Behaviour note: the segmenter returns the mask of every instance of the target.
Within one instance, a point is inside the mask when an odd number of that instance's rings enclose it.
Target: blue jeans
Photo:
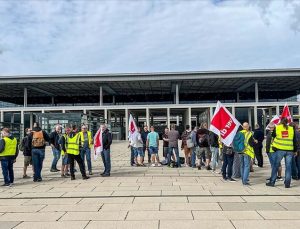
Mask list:
[[[61,153],[58,149],[54,148],[52,148],[53,155],[53,159],[51,167],[51,169],[55,169],[53,170],[57,169],[57,165],[59,158],[60,160]]]
[[[194,147],[192,148],[191,161],[191,165],[192,167],[196,166],[196,147]]]
[[[102,161],[103,159],[104,169],[104,174],[110,174],[111,170],[111,162],[110,153],[110,149],[105,150],[105,148],[101,153]]]
[[[85,164],[85,157],[86,159],[89,173],[90,172],[92,172],[91,154],[91,152],[90,148],[83,148],[80,153],[81,157],[83,161],[84,166]]]
[[[292,168],[292,178],[298,178],[298,175],[296,161],[296,157],[293,153],[292,166],[291,164]]]
[[[249,156],[245,154],[240,154],[241,170],[241,176],[243,185],[247,184],[248,182],[250,170],[250,163],[251,159],[250,156]]]
[[[300,155],[298,152],[298,155],[296,156],[296,160],[297,174],[299,180],[300,178]]]
[[[130,146],[130,153],[131,151],[130,162],[131,166],[133,166],[135,164],[134,159],[134,147],[132,146]]]
[[[174,149],[175,153],[177,161],[177,166],[180,167],[181,167],[179,155],[179,152],[178,147],[169,147],[168,156],[168,165],[170,165],[171,161],[171,156],[173,155],[173,151]]]
[[[277,176],[277,172],[280,165],[280,163],[284,156],[285,160],[285,182],[284,180],[285,186],[290,186],[291,180],[292,164],[293,156],[293,152],[285,151],[277,150],[279,151],[274,152],[274,166],[272,167],[272,171],[271,176],[270,183],[275,184]]]
[[[215,147],[210,147],[210,149],[212,153],[212,162],[211,160],[212,164],[212,169],[215,170],[216,168],[216,166],[218,162],[219,158],[219,148]]]
[[[13,169],[14,159],[13,157],[6,157],[6,158],[1,160],[2,173],[4,178],[4,183],[7,185],[14,183],[14,173]]]
[[[39,179],[41,179],[41,172],[43,165],[43,161],[45,157],[45,149],[32,149],[32,160],[34,168],[34,178],[33,178],[35,181]]]
[[[234,156],[234,154],[230,155],[224,153],[224,159],[222,168],[222,172],[223,178],[230,178],[228,179],[232,178],[232,171]]]

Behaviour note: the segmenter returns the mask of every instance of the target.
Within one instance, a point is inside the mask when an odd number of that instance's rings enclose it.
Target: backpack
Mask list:
[[[43,147],[45,144],[45,140],[43,134],[43,132],[41,131],[34,131],[33,133],[32,142],[32,146],[35,147]]]
[[[234,151],[238,153],[243,153],[243,152],[245,149],[245,135],[243,133],[239,132],[235,135],[235,136],[233,140],[233,145],[232,143]]]

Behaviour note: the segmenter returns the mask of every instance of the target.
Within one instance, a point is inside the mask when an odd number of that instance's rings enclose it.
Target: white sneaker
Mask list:
[[[153,164],[150,166],[154,167],[157,165]]]
[[[161,164],[159,163],[156,165],[159,167],[161,167]]]

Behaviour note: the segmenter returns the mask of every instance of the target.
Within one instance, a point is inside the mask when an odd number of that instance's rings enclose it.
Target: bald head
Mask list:
[[[249,126],[250,128],[249,123],[245,122],[244,122],[242,126],[244,130],[250,131],[249,130]]]

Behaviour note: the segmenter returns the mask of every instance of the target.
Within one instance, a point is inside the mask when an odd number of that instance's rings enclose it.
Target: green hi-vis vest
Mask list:
[[[67,140],[66,142],[67,148],[66,146],[67,152],[68,154],[79,155],[80,151],[79,153],[79,141],[80,135],[78,132],[76,135],[71,138],[70,136],[67,136]]]
[[[64,137],[65,141],[64,143],[65,145],[66,150],[67,148],[66,144],[67,138],[67,134],[65,134],[61,137]],[[65,154],[64,150],[63,152],[63,147],[61,144],[61,156],[64,156]]]
[[[9,156],[15,156],[16,154],[17,141],[16,138],[11,139],[7,137],[4,137],[3,139],[5,142],[5,147],[4,151],[0,154],[0,157]]]
[[[93,143],[92,135],[90,131],[87,131],[88,140],[89,148],[92,148],[92,141]],[[83,147],[84,143],[84,139],[85,141],[84,137],[84,133],[82,132],[80,132],[81,140],[81,144]]]
[[[245,146],[244,153],[249,156],[253,159],[254,157],[255,156],[253,146],[252,148],[249,144],[249,140],[252,136],[252,134],[249,130],[248,133],[246,130],[242,130],[241,133],[243,133],[245,136],[245,140],[244,144]]]
[[[294,137],[294,131],[293,127],[289,126],[288,125],[288,129],[287,129],[281,124],[277,126],[276,127],[276,136],[274,139],[272,144],[275,149],[286,151],[293,151],[294,149],[294,145],[293,141]]]

